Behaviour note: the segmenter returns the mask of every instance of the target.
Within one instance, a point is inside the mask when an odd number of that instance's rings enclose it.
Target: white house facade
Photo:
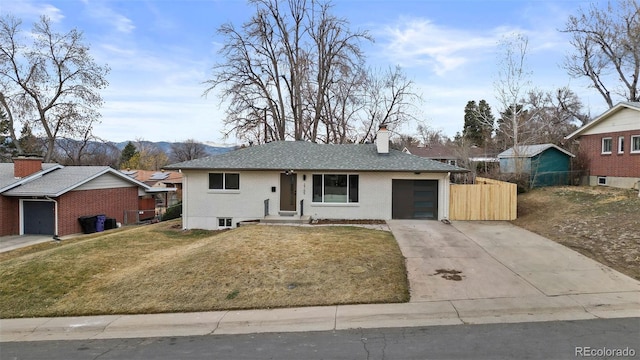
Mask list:
[[[171,165],[169,169],[181,170],[183,175],[183,228],[188,229],[216,229],[236,227],[241,222],[277,217],[309,218],[314,219],[429,219],[438,220],[448,218],[449,194],[449,175],[454,172],[465,172],[465,169],[393,150],[378,144],[350,144],[340,145],[282,141],[236,150],[228,153]],[[378,137],[388,144],[388,136],[379,133]]]

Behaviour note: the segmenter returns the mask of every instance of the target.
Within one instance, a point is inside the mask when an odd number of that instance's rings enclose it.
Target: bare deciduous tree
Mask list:
[[[587,9],[583,9],[576,15],[570,16],[563,31],[572,35],[571,44],[576,52],[567,56],[564,66],[570,75],[577,78],[586,76],[591,82],[591,86],[597,90],[605,100],[609,107],[613,107],[616,95],[627,101],[640,102],[640,92],[638,87],[640,72],[640,4],[635,0],[619,0],[613,2],[609,1],[605,9],[598,9],[594,3]]]
[[[413,86],[413,81],[407,78],[399,66],[389,69],[383,73],[371,71],[364,86],[363,97],[364,98],[360,118],[358,135],[362,141],[371,141],[375,136],[378,124],[386,124],[389,129],[393,131],[394,127],[402,124],[411,119],[416,119],[411,111],[421,99],[420,95],[415,92]]]
[[[82,33],[75,29],[63,34],[55,32],[51,27],[50,20],[43,16],[34,26],[32,31],[33,43],[28,46],[20,31],[21,21],[7,14],[0,19],[0,106],[4,107],[8,115],[12,138],[16,139],[15,129],[22,124],[29,124],[36,129],[43,131],[46,143],[45,161],[49,161],[54,153],[56,139],[66,136],[70,137],[83,136],[100,115],[97,110],[102,104],[102,99],[98,91],[107,86],[106,76],[109,67],[98,65],[90,55],[88,45],[83,43]]]
[[[198,142],[193,139],[189,139],[182,142],[176,143],[172,143],[170,147],[170,161],[175,162],[180,162],[192,160],[207,156],[208,155],[204,145]]]
[[[444,144],[449,140],[445,134],[439,129],[435,129],[431,127],[423,122],[420,122],[416,128],[417,136],[421,140],[422,145],[427,146],[431,144]]]
[[[528,122],[532,140],[538,143],[551,143],[562,146],[564,142],[564,137],[589,121],[590,116],[584,113],[582,103],[575,93],[568,88],[564,87],[553,91],[547,91],[531,90],[523,101],[531,114],[532,114]]]
[[[528,44],[528,38],[520,34],[515,34],[514,36],[503,40],[500,45],[503,51],[498,70],[498,77],[494,84],[494,88],[496,93],[496,97],[502,106],[502,116],[499,126],[496,130],[496,134],[500,133],[508,142],[506,147],[513,147],[516,152],[521,142],[522,127],[526,125],[527,116],[522,116],[526,114],[526,109],[521,103],[521,99],[524,97],[530,86],[530,73],[527,68],[526,59]]]
[[[240,138],[254,142],[290,139],[342,143],[370,138],[379,122],[387,121],[391,125],[404,119],[401,115],[410,101],[412,84],[397,67],[377,79],[364,69],[364,60],[359,42],[372,40],[366,31],[350,31],[347,21],[331,14],[330,2],[310,0],[291,0],[287,2],[272,0],[249,0],[256,8],[256,14],[240,28],[228,23],[219,28],[218,32],[225,40],[220,53],[225,60],[214,66],[213,78],[207,81],[206,94],[216,89],[220,92],[222,102],[228,105],[226,117],[227,135],[234,133]],[[370,96],[377,96],[376,102]]]

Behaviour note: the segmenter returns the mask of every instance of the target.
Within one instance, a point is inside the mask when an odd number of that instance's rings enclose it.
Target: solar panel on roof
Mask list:
[[[151,175],[150,180],[163,180],[167,179],[169,175],[168,173],[160,172],[156,172]]]

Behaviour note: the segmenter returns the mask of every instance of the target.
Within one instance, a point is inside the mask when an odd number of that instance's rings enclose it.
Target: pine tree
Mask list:
[[[121,168],[126,168],[130,161],[135,155],[139,153],[137,149],[134,144],[130,141],[129,141],[122,151],[121,153],[120,160],[120,164]]]
[[[9,123],[6,112],[2,109],[0,109],[0,162],[10,162],[12,157],[16,155],[16,149],[9,135]]]
[[[472,144],[481,147],[486,145],[490,142],[494,124],[494,116],[492,115],[490,106],[485,100],[481,100],[477,105],[475,101],[469,101],[465,107],[464,124],[463,134],[464,138]]]
[[[43,156],[44,152],[42,141],[35,136],[32,132],[31,128],[29,124],[25,123],[22,128],[20,137],[19,142],[24,154],[28,155],[32,155]]]

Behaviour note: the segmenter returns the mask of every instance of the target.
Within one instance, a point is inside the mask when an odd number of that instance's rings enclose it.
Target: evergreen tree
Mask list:
[[[463,134],[464,138],[472,144],[478,146],[485,146],[490,142],[494,124],[494,116],[492,115],[490,106],[485,100],[481,100],[478,105],[475,101],[469,101],[465,107],[464,124]]]
[[[467,103],[464,110],[464,126],[462,136],[467,140],[477,145],[478,143],[482,141],[482,136],[478,122],[478,107],[475,101],[472,100]]]
[[[22,128],[20,137],[18,141],[22,150],[24,154],[31,155],[43,156],[44,150],[41,140],[36,137],[32,132],[31,128],[29,124],[25,123]]]
[[[491,143],[492,135],[495,124],[495,119],[490,106],[484,99],[479,101],[478,108],[480,125],[482,136],[482,143],[477,146],[485,146],[485,147]]]
[[[0,162],[10,162],[12,157],[16,155],[16,149],[9,135],[9,123],[6,112],[0,108]]]
[[[129,166],[130,161],[135,155],[139,153],[137,149],[134,144],[130,141],[129,141],[122,151],[121,153],[120,160],[120,164],[121,168],[126,168],[128,164]]]

